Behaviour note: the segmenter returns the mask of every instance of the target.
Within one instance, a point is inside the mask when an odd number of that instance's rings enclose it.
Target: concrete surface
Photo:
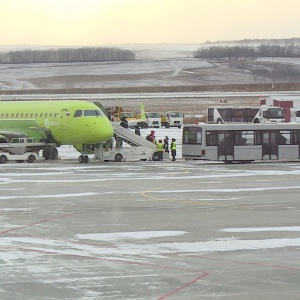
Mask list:
[[[85,165],[78,164],[77,159],[65,159],[58,161],[39,161],[33,164],[18,164],[11,162],[0,166],[0,300],[23,299],[210,299],[300,299],[300,263],[299,259],[300,237],[299,214],[300,166],[298,162],[253,163],[248,165],[214,163],[178,160],[178,161],[105,163],[93,161]]]

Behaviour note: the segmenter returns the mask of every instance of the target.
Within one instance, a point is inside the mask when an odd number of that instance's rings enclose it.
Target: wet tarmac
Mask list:
[[[33,164],[18,164],[10,162],[0,166],[0,299],[6,300],[61,299],[243,299],[299,299],[300,289],[300,229],[299,218],[300,164],[296,162],[259,162],[246,165],[185,161],[180,158],[176,161],[104,163],[92,161],[88,164],[79,164],[76,159],[63,159],[59,161],[38,161]]]

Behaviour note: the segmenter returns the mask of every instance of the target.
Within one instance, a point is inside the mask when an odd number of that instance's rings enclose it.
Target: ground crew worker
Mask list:
[[[163,160],[163,155],[164,149],[162,140],[160,139],[158,143],[157,144],[157,150],[158,156],[158,160],[161,161]]]
[[[176,159],[176,139],[174,138],[172,138],[172,141],[170,147],[172,159],[172,161],[175,161]]]
[[[167,135],[164,140],[164,148],[166,153],[169,153],[169,139]]]

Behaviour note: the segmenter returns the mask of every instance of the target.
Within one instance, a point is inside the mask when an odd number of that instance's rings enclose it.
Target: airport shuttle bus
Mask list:
[[[184,159],[220,161],[227,163],[237,162],[246,163],[257,160],[299,160],[300,128],[300,124],[294,123],[264,124],[207,124],[203,123],[198,125],[186,125],[183,127],[182,148],[182,155]]]
[[[209,107],[207,110],[207,123],[212,124],[238,123],[278,123],[285,122],[284,113],[283,108],[279,107],[263,105],[259,107],[252,107],[248,106],[244,107]]]

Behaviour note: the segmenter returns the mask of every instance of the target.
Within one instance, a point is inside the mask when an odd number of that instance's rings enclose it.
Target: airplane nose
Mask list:
[[[97,126],[97,135],[99,139],[99,142],[104,142],[108,140],[113,137],[114,133],[114,131],[111,123],[108,119],[104,118],[100,121],[100,124],[98,128]]]

